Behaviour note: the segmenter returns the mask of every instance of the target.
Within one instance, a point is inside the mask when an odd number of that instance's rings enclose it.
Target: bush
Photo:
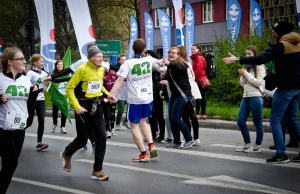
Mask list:
[[[238,57],[245,55],[245,48],[250,45],[253,45],[257,47],[260,53],[261,53],[268,47],[268,43],[274,40],[271,36],[270,30],[265,30],[262,36],[260,37],[254,34],[246,35],[242,35],[237,39],[235,43],[232,43],[231,39],[225,38],[216,38],[218,43],[216,44],[214,48],[216,52],[215,61],[217,72],[217,77],[211,80],[211,85],[208,90],[209,99],[216,102],[223,102],[231,104],[238,104],[241,100],[243,92],[243,87],[240,86],[239,81],[239,76],[238,69],[242,68],[242,65],[238,64],[226,65],[222,62],[222,58],[227,57],[229,52]]]

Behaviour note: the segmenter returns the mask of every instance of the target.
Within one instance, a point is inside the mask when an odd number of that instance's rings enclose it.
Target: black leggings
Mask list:
[[[90,134],[94,134],[93,136],[96,146],[95,154],[94,171],[101,171],[103,167],[103,162],[106,150],[106,135],[103,116],[103,104],[98,105],[96,113],[92,117],[89,112],[79,115],[75,113],[75,117],[76,125],[77,136],[65,149],[64,154],[71,157],[76,151],[80,149],[87,144],[88,138]],[[91,105],[92,101],[87,101],[83,102],[79,104],[87,110],[90,110]]]
[[[158,93],[155,93],[154,96],[152,114],[152,116],[148,118],[151,127],[152,137],[155,138],[156,138],[156,133],[158,130],[158,125],[160,130],[159,138],[164,139],[165,133],[165,121],[163,113],[163,100],[159,95]]]
[[[115,119],[116,103],[112,104],[108,102],[107,103],[103,103],[104,115],[106,130],[107,131],[111,132],[114,127]]]
[[[192,110],[189,110],[190,107],[186,107],[186,108],[183,115],[182,114],[182,119],[185,124],[186,124],[190,131],[191,132],[192,130],[190,130],[193,128],[193,137],[195,139],[199,139],[199,125],[197,117],[196,118]],[[191,127],[191,122],[192,124],[192,128]]]
[[[29,118],[27,120],[27,125],[30,126],[31,126],[34,118],[34,113],[36,110],[36,113],[38,118],[38,122],[37,139],[37,143],[42,142],[43,134],[44,134],[45,116],[45,101],[43,100],[39,101],[36,101],[36,102],[33,108],[30,108]]]
[[[15,170],[17,167],[18,163],[18,159],[21,152],[24,140],[25,134],[25,130],[7,131],[0,129],[0,155],[2,159],[2,167],[0,173],[0,194],[5,194],[7,189],[8,188]]]
[[[56,125],[57,125],[58,121],[57,119],[58,115],[58,110],[57,105],[56,107],[53,103],[52,108],[52,112],[53,124]],[[60,127],[63,128],[61,127],[65,127],[66,121],[66,117],[62,112],[61,115],[61,123]]]
[[[202,115],[206,115],[206,99],[205,88],[202,88],[201,84],[197,82],[198,87],[200,91],[202,98],[203,99],[196,99],[196,114],[199,115],[200,111],[200,106],[201,108],[201,113]]]

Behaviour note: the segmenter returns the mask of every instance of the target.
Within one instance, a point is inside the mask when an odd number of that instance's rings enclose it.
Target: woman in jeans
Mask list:
[[[168,66],[167,71],[165,78],[168,82],[170,86],[171,94],[172,92],[169,102],[169,112],[171,125],[171,129],[173,134],[174,139],[172,144],[166,147],[176,148],[180,148],[181,144],[180,137],[180,132],[182,132],[185,139],[185,143],[182,149],[186,149],[191,147],[196,143],[193,139],[189,130],[188,126],[183,122],[182,117],[187,103],[185,99],[177,88],[175,82],[189,100],[192,97],[191,88],[189,81],[188,73],[187,68],[189,67],[185,64],[185,60],[181,57],[181,48],[177,47],[171,47],[168,60],[164,59],[163,62]]]
[[[264,132],[262,121],[263,98],[261,92],[263,92],[264,79],[263,79],[266,75],[266,70],[264,65],[245,65],[244,68],[238,70],[239,74],[241,75],[240,80],[240,85],[244,87],[244,92],[242,100],[240,106],[239,110],[237,123],[240,129],[243,136],[244,142],[244,146],[235,150],[238,152],[261,152],[261,146],[263,138]],[[256,128],[256,141],[254,145],[251,144],[250,136],[248,127],[246,126],[246,122],[250,112],[252,113],[253,122]],[[255,46],[248,46],[246,49],[246,56],[258,56],[258,51]]]
[[[57,126],[58,107],[53,103],[52,104],[52,110],[53,126],[51,132],[52,133],[54,133]],[[64,65],[62,61],[61,60],[57,60],[55,64],[55,66],[54,70],[52,74],[55,74],[60,72],[64,69]],[[66,116],[62,113],[61,114],[61,127],[60,125],[61,130],[61,134],[65,134],[67,133],[65,129],[66,120]]]

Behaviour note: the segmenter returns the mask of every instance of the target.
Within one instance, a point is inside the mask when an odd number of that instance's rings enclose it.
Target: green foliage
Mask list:
[[[231,39],[225,38],[217,39],[217,43],[215,47],[216,52],[215,63],[217,71],[217,77],[211,80],[211,85],[208,90],[209,90],[209,98],[217,102],[224,102],[232,104],[236,104],[241,100],[243,92],[243,87],[240,86],[239,81],[239,76],[238,69],[242,68],[242,65],[238,64],[227,65],[222,62],[222,58],[230,56],[227,53],[231,53],[237,57],[245,55],[245,50],[247,46],[252,45],[256,46],[261,54],[267,47],[269,42],[273,40],[271,36],[271,32],[269,30],[265,30],[263,35],[264,36],[260,37],[254,34],[240,36],[236,43],[232,43]]]

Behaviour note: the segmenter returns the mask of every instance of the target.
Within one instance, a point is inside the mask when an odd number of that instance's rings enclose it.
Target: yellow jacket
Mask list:
[[[74,74],[71,78],[69,82],[66,87],[66,95],[69,100],[72,107],[76,110],[81,107],[75,95],[74,90],[79,83],[82,82],[82,92],[84,92],[86,98],[92,98],[102,96],[104,92],[107,96],[110,93],[104,88],[103,84],[103,80],[105,72],[104,68],[101,66],[102,67],[97,67],[91,62],[89,61],[79,66]],[[88,86],[88,82],[91,81],[101,81],[102,84],[101,91],[94,93],[89,93],[87,92]]]

